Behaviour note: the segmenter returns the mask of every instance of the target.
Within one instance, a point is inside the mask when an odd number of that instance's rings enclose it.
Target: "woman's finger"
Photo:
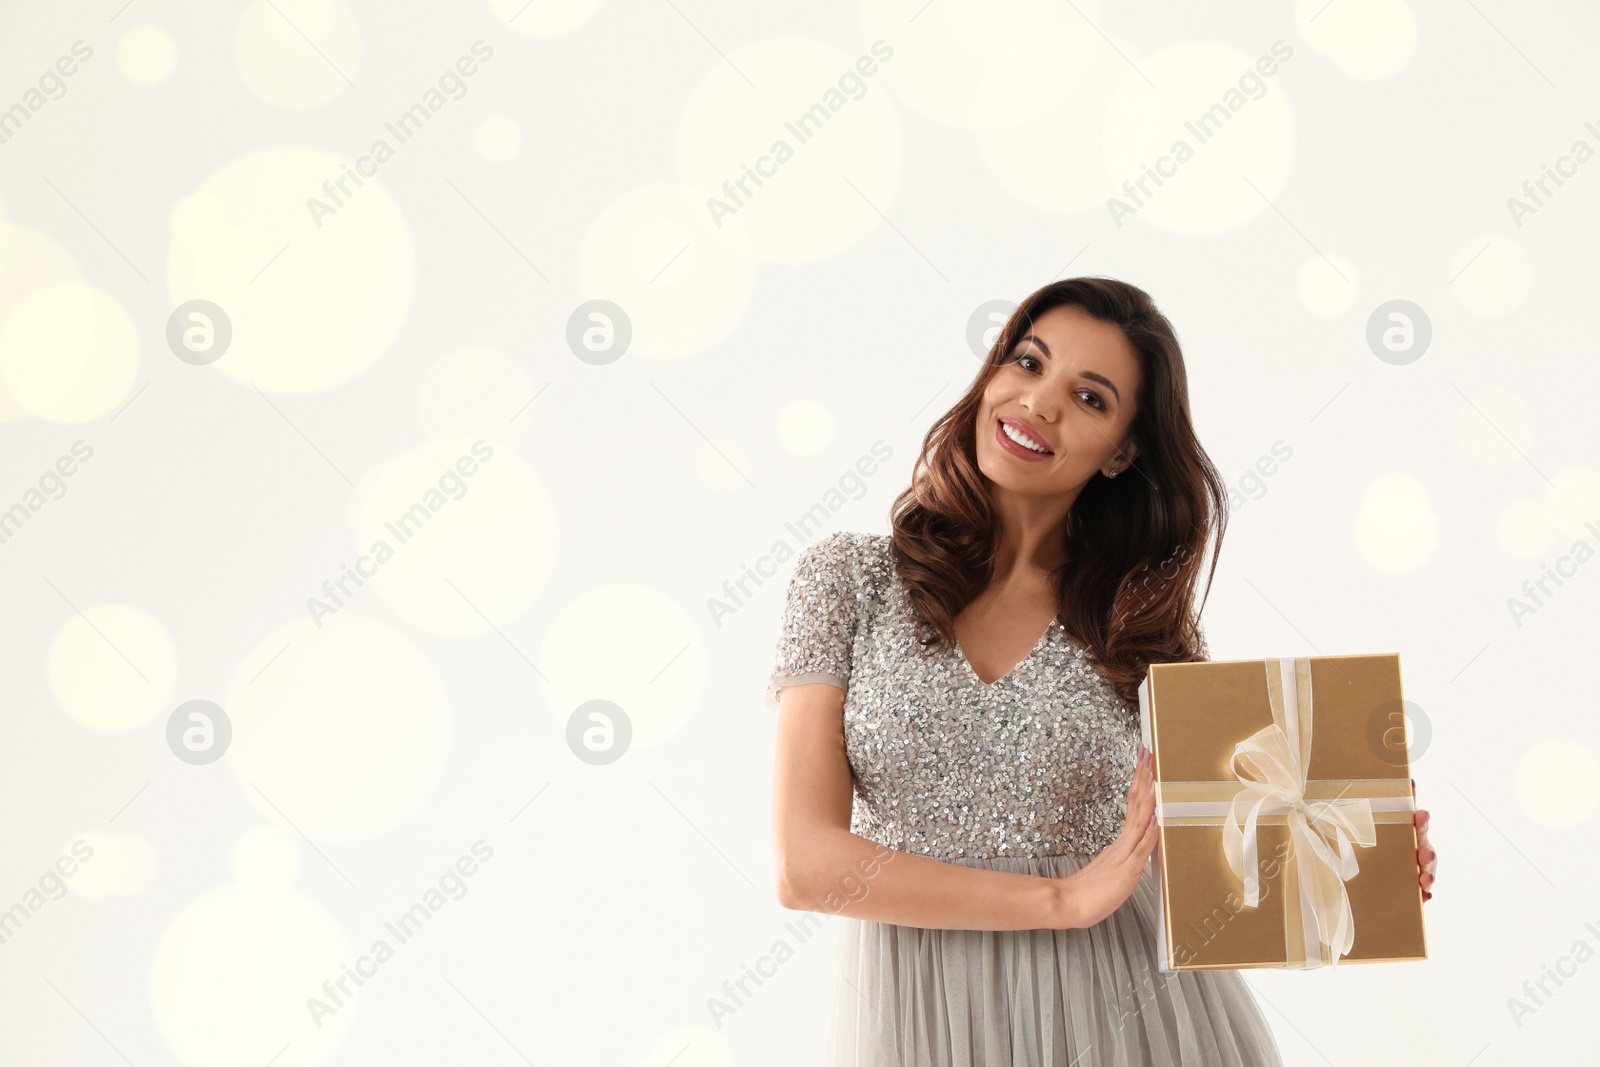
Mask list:
[[[1152,812],[1150,817],[1144,822],[1143,829],[1139,841],[1139,851],[1142,856],[1147,858],[1153,851],[1158,839],[1158,828]]]

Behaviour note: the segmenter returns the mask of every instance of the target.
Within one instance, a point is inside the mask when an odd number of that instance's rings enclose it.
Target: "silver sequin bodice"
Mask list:
[[[815,541],[800,553],[789,585],[783,627],[768,693],[770,707],[784,682],[833,681],[846,687],[843,730],[856,788],[851,831],[897,850],[943,859],[1074,854],[1087,859],[1104,849],[1121,830],[1139,742],[1138,715],[1095,670],[1085,650],[1055,621],[1023,661],[992,685],[980,681],[958,648],[925,650],[918,645],[914,618],[890,556],[888,535],[839,532]]]

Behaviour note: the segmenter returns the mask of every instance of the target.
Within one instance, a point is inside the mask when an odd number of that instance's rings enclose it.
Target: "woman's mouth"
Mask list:
[[[1029,433],[1024,425],[1013,420],[997,419],[996,440],[1005,451],[1024,459],[1032,461],[1042,461],[1050,458],[1055,454],[1040,441]]]

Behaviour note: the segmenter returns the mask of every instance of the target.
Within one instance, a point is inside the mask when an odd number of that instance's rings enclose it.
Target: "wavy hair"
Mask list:
[[[1069,635],[1087,649],[1100,672],[1131,705],[1150,662],[1189,662],[1207,656],[1194,599],[1206,544],[1215,537],[1206,586],[1207,598],[1228,517],[1226,484],[1198,441],[1191,421],[1185,367],[1174,329],[1146,292],[1130,284],[1105,277],[1081,277],[1050,283],[1027,297],[1009,318],[963,397],[928,429],[909,484],[891,507],[891,544],[895,565],[923,628],[921,644],[951,648],[956,640],[952,619],[992,581],[999,536],[987,481],[976,462],[976,416],[986,386],[1039,316],[1058,306],[1075,305],[1097,320],[1120,327],[1143,368],[1131,433],[1139,448],[1136,460],[1114,480],[1098,474],[1081,488],[1064,525],[1067,562],[1053,573],[1059,595],[1059,616]]]

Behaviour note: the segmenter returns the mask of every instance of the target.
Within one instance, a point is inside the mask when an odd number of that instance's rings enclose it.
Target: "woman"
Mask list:
[[[1226,487],[1193,435],[1181,351],[1170,324],[1141,289],[1107,278],[1080,278],[1050,284],[1027,298],[1005,326],[966,395],[929,430],[910,485],[894,503],[891,535],[836,533],[808,545],[796,562],[767,703],[780,710],[773,816],[779,900],[786,908],[835,912],[850,917],[828,1044],[833,1065],[950,1067],[1239,1064],[1279,1064],[1271,1029],[1236,970],[1161,973],[1155,936],[1156,900],[1149,860],[1156,843],[1152,773],[1139,740],[1136,691],[1148,663],[1207,658],[1194,600],[1200,557],[1213,532],[1219,549],[1226,520]],[[1434,858],[1418,811],[1420,884],[1430,890]]]

